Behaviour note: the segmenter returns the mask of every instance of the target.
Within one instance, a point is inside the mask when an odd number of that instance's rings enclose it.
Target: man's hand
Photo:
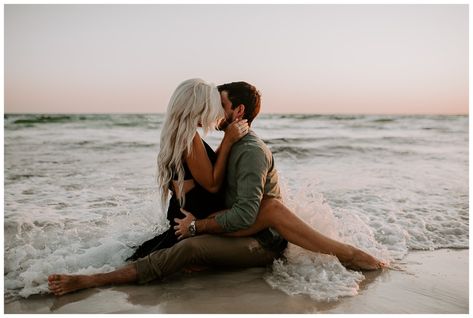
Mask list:
[[[175,234],[178,238],[178,240],[184,239],[185,238],[190,237],[189,228],[190,223],[194,220],[196,220],[196,218],[189,212],[181,208],[181,212],[185,215],[185,217],[181,219],[175,218],[174,220],[177,224],[178,225],[174,226]]]

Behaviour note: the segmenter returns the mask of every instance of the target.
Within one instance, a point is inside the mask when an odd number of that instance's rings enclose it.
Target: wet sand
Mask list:
[[[412,252],[398,264],[403,270],[387,270],[380,272],[364,272],[366,279],[361,283],[358,296],[346,297],[334,302],[318,302],[305,295],[288,295],[278,290],[273,289],[262,279],[265,269],[257,268],[241,270],[217,271],[175,275],[164,281],[141,286],[129,285],[89,289],[58,297],[50,295],[35,295],[28,298],[12,301],[5,300],[4,312],[8,314],[13,313],[26,314],[37,313],[41,314],[54,313],[62,314],[73,313],[175,313],[187,314],[196,313],[255,313],[338,313],[357,314],[368,313],[389,314],[393,313],[402,314],[413,313],[418,314],[469,313],[469,293],[468,289],[469,275],[469,250],[446,250]]]

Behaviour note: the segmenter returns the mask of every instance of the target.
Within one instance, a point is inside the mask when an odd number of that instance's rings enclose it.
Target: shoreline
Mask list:
[[[365,278],[361,283],[358,295],[353,297],[345,297],[333,302],[316,302],[306,295],[288,295],[269,286],[262,277],[265,272],[264,268],[255,268],[225,271],[221,270],[189,274],[177,274],[163,281],[144,285],[126,285],[88,289],[58,297],[51,295],[34,295],[26,299],[18,299],[7,303],[5,299],[4,314],[19,314],[78,313],[82,314],[97,313],[167,313],[174,314],[211,313],[242,314],[265,314],[328,313],[338,313],[357,314],[366,313],[389,314],[408,314],[469,313],[469,249],[442,249],[433,251],[412,251],[402,260],[396,263],[403,270],[387,270],[376,272],[364,272]]]

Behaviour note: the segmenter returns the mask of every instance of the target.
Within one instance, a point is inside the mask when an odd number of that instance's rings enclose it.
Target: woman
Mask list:
[[[237,120],[227,127],[222,143],[216,153],[203,141],[197,131],[198,125],[206,131],[216,128],[224,116],[217,88],[199,79],[192,79],[184,82],[178,87],[171,98],[161,136],[160,152],[158,156],[158,183],[160,187],[163,206],[167,201],[169,190],[173,191],[166,218],[171,222],[170,230],[143,244],[130,259],[135,259],[145,256],[154,250],[170,247],[179,241],[175,232],[176,224],[174,220],[185,217],[180,211],[183,206],[184,210],[192,212],[197,219],[206,218],[225,208],[219,191],[223,183],[227,158],[232,145],[247,133],[249,128],[246,120]],[[256,222],[248,229],[225,234],[229,236],[249,236],[269,227],[274,229],[290,242],[312,251],[336,255],[345,266],[357,269],[377,269],[384,265],[368,254],[356,248],[329,238],[321,234],[309,226],[277,199],[264,198]]]
[[[216,128],[224,116],[219,94],[217,88],[200,79],[191,79],[180,84],[176,89],[170,100],[161,134],[160,147],[157,163],[157,180],[160,187],[162,207],[166,205],[170,190],[172,194],[167,211],[167,218],[170,222],[171,226],[167,231],[142,244],[128,260],[135,260],[145,256],[158,249],[168,248],[177,243],[178,239],[173,228],[176,224],[175,219],[183,218],[184,214],[180,211],[181,207],[188,211],[193,211],[199,219],[205,218],[214,213],[224,209],[223,197],[220,191],[224,178],[226,164],[232,145],[246,134],[249,128],[246,120],[237,120],[228,126],[218,150],[214,152],[210,146],[202,140],[196,127],[202,127],[205,133]],[[190,171],[186,158],[195,151],[201,158],[199,164],[204,172],[208,172],[208,176],[203,176],[200,183],[194,181],[194,176],[201,177],[201,171]]]

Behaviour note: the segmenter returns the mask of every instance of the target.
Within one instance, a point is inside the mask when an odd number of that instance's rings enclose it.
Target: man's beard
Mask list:
[[[225,118],[223,119],[222,119],[218,125],[218,130],[224,131],[228,126],[231,122],[231,119],[229,118]]]

